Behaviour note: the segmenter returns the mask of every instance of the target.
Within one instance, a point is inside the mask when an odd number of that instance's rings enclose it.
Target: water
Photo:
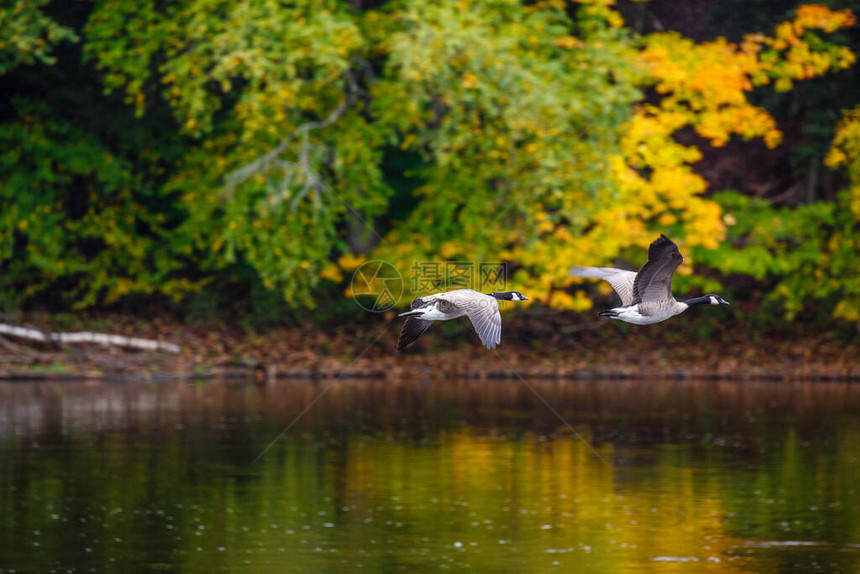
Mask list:
[[[860,572],[860,387],[851,384],[654,381],[530,382],[572,427],[568,427],[520,381],[391,381],[280,381],[274,385],[207,383],[190,384],[0,383],[0,573],[19,572],[407,572],[472,571],[497,572]],[[305,415],[275,440],[309,405]]]

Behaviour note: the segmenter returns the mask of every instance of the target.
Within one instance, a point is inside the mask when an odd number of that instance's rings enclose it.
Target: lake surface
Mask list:
[[[649,381],[531,381],[534,392],[523,381],[429,381],[326,380],[277,382],[269,385],[214,383],[0,383],[0,573],[46,572],[409,572],[470,571],[495,572],[860,572],[860,385],[833,383]]]

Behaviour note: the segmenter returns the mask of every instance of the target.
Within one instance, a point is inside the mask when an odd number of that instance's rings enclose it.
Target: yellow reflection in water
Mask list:
[[[856,571],[860,568],[860,391],[849,385],[747,385],[736,383],[535,383],[536,387],[598,452],[599,457],[518,383],[448,381],[435,384],[339,381],[329,386],[301,381],[263,387],[250,385],[0,386],[0,570],[86,568],[115,562],[130,570],[290,572],[373,571],[601,572]],[[296,423],[296,416],[313,402],[315,407]]]

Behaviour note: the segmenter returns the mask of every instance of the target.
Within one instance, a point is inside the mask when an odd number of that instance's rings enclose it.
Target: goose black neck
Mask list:
[[[707,295],[702,296],[683,301],[686,305],[691,306],[702,304],[710,304],[710,297],[711,296]]]
[[[513,292],[493,292],[487,294],[499,300],[513,300]]]

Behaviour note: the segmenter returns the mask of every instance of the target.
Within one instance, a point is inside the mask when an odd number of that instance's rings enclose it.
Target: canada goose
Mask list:
[[[638,273],[614,268],[598,267],[570,267],[569,274],[573,276],[594,278],[606,280],[621,298],[622,306],[600,312],[599,315],[639,325],[647,325],[661,322],[683,312],[694,305],[707,303],[713,305],[730,305],[718,295],[710,294],[680,302],[675,299],[671,292],[671,284],[674,273],[683,260],[677,245],[662,234],[649,246],[648,259]]]
[[[396,348],[401,351],[426,331],[437,320],[447,320],[467,315],[482,342],[488,349],[494,349],[501,341],[501,319],[497,300],[523,301],[529,299],[517,291],[484,294],[470,289],[459,289],[457,290],[416,298],[411,302],[411,310],[398,315],[407,317],[400,334]]]

